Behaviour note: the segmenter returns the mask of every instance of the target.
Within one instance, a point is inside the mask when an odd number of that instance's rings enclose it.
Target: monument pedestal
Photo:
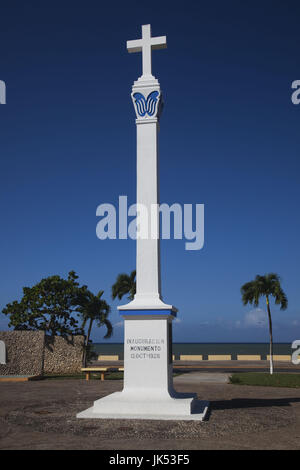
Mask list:
[[[152,310],[143,310],[139,311],[126,311],[125,318],[124,357],[124,388],[122,392],[117,392],[96,401],[92,407],[78,414],[76,418],[99,418],[134,419],[203,420],[208,408],[208,402],[196,400],[196,394],[186,394],[178,393],[173,389],[172,344],[172,321],[174,317],[172,311]]]

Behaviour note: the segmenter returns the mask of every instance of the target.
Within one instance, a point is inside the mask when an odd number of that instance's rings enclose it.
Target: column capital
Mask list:
[[[137,121],[144,122],[151,121],[152,123],[154,119],[159,119],[162,111],[163,104],[162,95],[159,84],[152,81],[146,82],[148,84],[137,81],[133,86],[131,96],[133,103],[137,119]]]

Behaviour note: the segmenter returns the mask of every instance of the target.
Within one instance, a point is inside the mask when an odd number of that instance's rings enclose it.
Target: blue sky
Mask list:
[[[110,300],[110,289],[118,273],[131,271],[135,266],[135,243],[131,240],[100,241],[96,236],[96,207],[103,202],[116,204],[120,195],[127,195],[130,204],[135,202],[135,132],[134,113],[130,97],[132,83],[141,73],[141,54],[127,54],[126,40],[140,38],[142,24],[151,23],[153,36],[167,35],[168,49],[153,52],[153,73],[160,80],[165,102],[160,131],[160,187],[161,203],[205,203],[205,246],[198,252],[184,250],[184,240],[162,240],[162,288],[164,300],[179,307],[178,321],[174,324],[174,341],[217,342],[268,341],[268,332],[263,318],[264,304],[258,312],[241,304],[240,286],[260,273],[278,272],[289,301],[288,311],[283,312],[272,306],[275,341],[291,341],[300,337],[299,279],[300,107],[291,103],[291,83],[300,78],[300,7],[297,1],[210,2],[130,1],[125,2],[11,1],[1,8],[0,54],[1,58],[0,77],[7,85],[7,105],[0,105],[1,255],[0,307],[22,296],[22,286],[31,286],[47,275],[58,274],[65,277],[70,270],[76,270],[82,282],[95,292],[104,288],[104,296],[112,305],[111,322],[116,325],[112,341],[121,341],[123,332],[116,308],[118,303]],[[95,329],[92,338],[96,341],[102,341],[104,332]],[[7,319],[0,314],[0,329],[7,328]]]

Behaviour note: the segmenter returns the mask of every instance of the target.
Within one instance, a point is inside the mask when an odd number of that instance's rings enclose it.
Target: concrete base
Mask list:
[[[198,400],[189,394],[176,394],[176,397],[166,396],[159,396],[155,397],[151,396],[146,397],[144,396],[143,400],[137,398],[136,394],[131,394],[127,392],[117,392],[94,402],[94,406],[77,414],[77,418],[85,418],[89,419],[93,418],[104,419],[138,419],[161,420],[204,420],[209,407],[209,402]]]
[[[155,310],[127,311],[125,318],[124,353],[124,387],[122,392],[117,392],[95,401],[94,406],[78,414],[76,418],[125,419],[190,420],[203,420],[208,410],[208,402],[198,402],[196,394],[179,393],[174,390],[173,385],[172,350],[172,321],[174,317],[171,312]]]

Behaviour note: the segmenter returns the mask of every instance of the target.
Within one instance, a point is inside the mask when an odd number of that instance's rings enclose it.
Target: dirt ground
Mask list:
[[[0,449],[96,449],[117,450],[128,449],[135,450],[148,449],[152,450],[233,449],[300,449],[300,389],[264,387],[241,386],[206,381],[200,382],[192,374],[185,374],[185,379],[179,377],[174,380],[175,388],[182,392],[197,392],[199,398],[211,401],[208,420],[203,422],[183,421],[127,420],[90,420],[76,419],[76,413],[90,407],[95,400],[115,391],[121,390],[123,385],[122,381],[76,380],[46,380],[18,383],[0,383]]]

